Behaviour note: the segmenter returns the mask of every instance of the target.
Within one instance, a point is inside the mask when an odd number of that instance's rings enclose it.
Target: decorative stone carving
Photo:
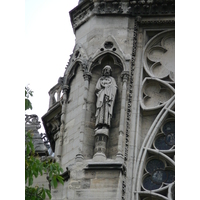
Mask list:
[[[111,121],[113,110],[113,106],[114,106],[117,89],[117,86],[115,80],[111,75],[112,71],[111,66],[107,65],[103,68],[102,72],[103,76],[99,78],[99,79],[96,85],[96,91],[95,91],[97,96],[96,109],[96,113],[95,115],[96,119],[95,140],[95,152],[94,159],[97,155],[98,157],[97,161],[98,160],[105,160],[106,156],[105,154],[106,152],[106,148],[107,142],[109,135],[109,129]]]
[[[153,77],[164,79],[170,82],[174,82],[175,80],[175,35],[174,31],[166,31],[159,34],[158,34],[150,40],[147,44],[145,48],[144,55],[144,65],[145,69],[150,76]]]
[[[40,123],[42,123],[38,121],[38,116],[34,114],[30,115],[25,115],[25,124],[28,129],[29,126],[35,130],[36,129],[40,129],[41,127]]]
[[[144,110],[154,109],[162,107],[174,94],[174,88],[164,82],[154,79],[146,78],[143,83],[143,87],[142,90],[143,96],[142,100],[141,105]]]
[[[169,16],[174,15],[175,11],[175,0],[161,0],[163,1],[158,0],[154,1],[150,0],[133,0],[121,2],[117,1],[118,0],[109,1],[103,0],[105,1],[95,1],[89,0],[91,1],[80,1],[79,5],[74,9],[70,11],[70,15],[72,24],[74,31],[79,28],[82,24],[89,20],[89,18],[95,14],[99,14],[103,15],[107,14],[114,15],[123,15],[138,16],[136,15],[145,16],[151,16],[162,15]]]
[[[40,156],[48,155],[48,150],[44,143],[44,142],[41,136],[38,131],[41,127],[40,122],[38,120],[38,116],[34,114],[30,115],[24,115],[26,116],[25,119],[25,131],[30,131],[32,135],[32,140],[34,145],[35,151],[35,153],[39,155]]]
[[[72,23],[73,29],[75,30],[88,20],[92,15],[92,11],[94,7],[94,3],[90,1],[81,1],[81,3],[76,7],[80,7],[77,9],[76,8],[71,11],[70,10],[70,15]],[[81,12],[79,11],[81,10]],[[80,8],[81,6],[81,9]]]
[[[108,65],[104,67],[102,73],[104,74],[103,75],[98,81],[96,85],[96,93],[97,97],[96,108],[97,109],[96,112],[95,116],[96,118],[96,126],[98,129],[104,127],[104,126],[108,128],[110,127],[110,123],[112,116],[114,103],[117,90],[117,86],[115,80],[111,75],[112,70],[110,66],[109,67]]]
[[[93,63],[93,66],[100,64],[102,59],[104,59],[104,57],[105,55],[99,57],[99,55],[106,54],[104,53],[109,53],[109,54],[112,58],[114,62],[114,64],[118,65],[123,69],[124,62],[122,65],[122,59],[119,58],[119,55],[121,58],[125,58],[126,61],[128,61],[130,60],[130,56],[124,53],[120,47],[120,46],[116,40],[112,35],[109,35],[105,40],[99,47],[95,53],[93,54],[93,58],[97,57],[99,59],[95,59],[95,63]]]
[[[111,49],[113,46],[113,42],[109,41],[108,41],[104,43],[104,47],[107,49]]]

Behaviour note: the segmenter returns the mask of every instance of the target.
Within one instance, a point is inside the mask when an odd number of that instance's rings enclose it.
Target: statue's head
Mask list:
[[[104,76],[110,76],[112,73],[112,68],[108,65],[107,65],[103,68],[102,73]]]

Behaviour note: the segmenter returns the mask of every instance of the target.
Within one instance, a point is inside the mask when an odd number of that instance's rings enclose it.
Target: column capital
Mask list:
[[[129,71],[124,71],[121,73],[121,77],[123,81],[123,82],[127,82],[129,77]]]
[[[62,88],[63,92],[67,92],[69,89],[69,85],[63,85]]]
[[[92,73],[90,72],[85,72],[83,75],[85,81],[89,81],[92,75]]]

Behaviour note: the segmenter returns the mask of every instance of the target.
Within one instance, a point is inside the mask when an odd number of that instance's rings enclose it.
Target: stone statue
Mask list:
[[[111,75],[112,71],[111,67],[108,65],[107,65],[103,68],[102,72],[103,76],[99,78],[99,79],[96,85],[96,89],[95,92],[97,96],[96,107],[96,115],[95,113],[96,121],[96,129],[107,128],[111,127],[110,126],[113,110],[113,108],[115,100],[117,90],[117,86],[115,80]]]

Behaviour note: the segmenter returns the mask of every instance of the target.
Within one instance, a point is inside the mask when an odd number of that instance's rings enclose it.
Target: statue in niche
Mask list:
[[[95,92],[97,96],[96,107],[96,115],[95,113],[96,121],[96,129],[94,130],[103,129],[108,129],[110,126],[113,110],[117,89],[117,87],[115,79],[111,76],[112,74],[112,70],[110,66],[108,65],[107,65],[103,68],[102,72],[103,76],[99,78],[99,79],[96,85],[96,89]]]

